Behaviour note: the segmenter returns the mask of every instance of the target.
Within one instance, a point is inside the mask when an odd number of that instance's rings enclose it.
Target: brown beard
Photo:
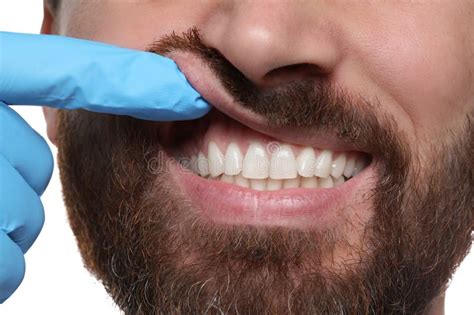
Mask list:
[[[448,280],[469,249],[474,228],[473,124],[469,117],[461,130],[443,141],[436,138],[436,147],[423,154],[427,162],[420,166],[421,153],[409,147],[403,134],[389,118],[377,118],[366,106],[354,106],[362,102],[342,97],[322,81],[320,89],[309,89],[311,83],[292,84],[283,90],[260,93],[240,77],[216,52],[208,59],[234,95],[243,104],[268,118],[269,122],[282,126],[322,128],[329,127],[342,138],[368,150],[378,162],[377,184],[370,197],[374,205],[373,217],[364,229],[364,247],[352,248],[358,260],[336,267],[323,263],[323,259],[346,241],[342,230],[319,232],[277,228],[233,227],[208,224],[198,218],[184,196],[179,195],[165,169],[157,172],[149,167],[162,150],[154,124],[126,117],[118,117],[81,111],[60,111],[58,122],[59,165],[69,219],[86,266],[104,285],[121,309],[128,314],[199,314],[203,313],[256,314],[386,314],[397,313],[416,314],[424,312],[435,297],[443,293]],[[167,46],[175,49],[184,42],[168,40]],[[196,44],[195,38],[188,39],[186,49]]]

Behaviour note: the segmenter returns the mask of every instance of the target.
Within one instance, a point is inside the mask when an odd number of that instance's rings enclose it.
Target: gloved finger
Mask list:
[[[54,164],[52,154],[45,140],[24,121],[21,116],[12,109],[0,102],[0,154],[15,168],[38,195],[41,195],[45,189],[51,177]]]
[[[44,210],[40,198],[26,182],[20,174],[0,155],[0,171],[2,175],[0,179],[0,230],[6,233],[21,249],[25,253],[31,246],[39,234],[44,223]]]
[[[20,34],[0,32],[0,47],[2,47],[2,55],[0,59],[0,100],[8,104],[20,104],[43,105],[71,109],[82,108],[98,112],[133,116],[137,118],[162,121],[194,119],[205,115],[211,107],[189,83],[172,60],[152,53],[122,48],[94,42],[58,36]]]
[[[17,288],[23,280],[25,271],[25,263],[23,254],[21,250],[5,233],[0,230],[0,303],[3,303]]]

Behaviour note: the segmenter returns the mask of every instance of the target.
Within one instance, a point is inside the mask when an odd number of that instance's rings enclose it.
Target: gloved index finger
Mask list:
[[[205,115],[210,109],[209,105],[189,83],[171,59],[151,53],[116,47],[111,45],[60,36],[23,34],[0,32],[0,101],[10,104],[44,105],[58,108],[75,109],[81,108],[98,112],[132,116],[143,119],[164,121],[193,119]]]

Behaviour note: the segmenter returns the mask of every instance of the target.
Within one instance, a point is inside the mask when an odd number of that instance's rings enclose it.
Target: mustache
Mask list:
[[[275,87],[269,87],[263,88],[256,85],[234,66],[216,49],[205,45],[201,39],[198,29],[194,27],[180,34],[174,32],[164,36],[150,45],[147,51],[162,55],[178,51],[184,51],[196,54],[210,68],[226,90],[240,105],[261,116],[271,125],[286,128],[298,128],[301,132],[322,133],[332,133],[342,140],[374,155],[378,155],[396,151],[400,152],[401,136],[397,130],[395,122],[392,118],[385,115],[375,115],[380,103],[368,101],[361,96],[352,94],[332,84],[329,80],[322,77],[292,81]]]

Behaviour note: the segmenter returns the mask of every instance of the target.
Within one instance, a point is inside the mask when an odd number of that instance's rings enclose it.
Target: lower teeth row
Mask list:
[[[310,177],[304,177],[298,176],[292,179],[273,179],[269,178],[265,179],[248,179],[240,175],[226,175],[224,174],[217,177],[208,177],[209,179],[221,181],[243,187],[261,191],[273,191],[282,189],[299,188],[329,188],[336,187],[344,183],[347,180],[343,176],[336,178],[330,176],[326,178]]]

